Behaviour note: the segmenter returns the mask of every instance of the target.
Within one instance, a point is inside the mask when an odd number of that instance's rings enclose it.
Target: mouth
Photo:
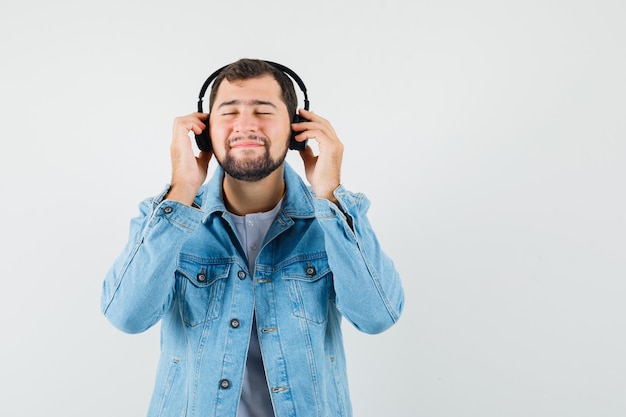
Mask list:
[[[267,142],[265,138],[256,136],[250,136],[246,137],[235,137],[228,140],[227,145],[228,149],[249,149],[261,147],[262,148],[266,147]]]

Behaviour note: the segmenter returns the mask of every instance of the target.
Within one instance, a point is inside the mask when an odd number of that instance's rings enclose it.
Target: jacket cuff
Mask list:
[[[338,200],[336,204],[326,199],[318,198],[314,198],[314,204],[316,216],[319,219],[325,219],[337,217],[345,219],[352,229],[353,219],[353,215],[356,213],[351,213],[350,209],[358,203],[357,195],[347,190],[343,185],[339,185],[333,192],[334,197]]]
[[[164,199],[170,188],[169,184],[163,191],[152,199],[153,210],[152,215],[152,221],[166,220],[175,226],[183,230],[191,232],[195,230],[202,221],[203,213],[196,200],[191,206],[172,200]]]

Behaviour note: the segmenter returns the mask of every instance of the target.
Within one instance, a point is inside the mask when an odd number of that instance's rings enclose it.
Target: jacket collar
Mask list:
[[[284,164],[284,177],[286,185],[286,191],[283,203],[282,213],[288,217],[295,218],[309,218],[314,217],[315,213],[313,202],[314,197],[308,186],[305,184],[297,172],[286,162]],[[221,166],[218,165],[214,173],[208,183],[201,188],[198,198],[203,199],[202,208],[205,214],[202,220],[204,222],[214,213],[222,214],[227,211],[223,199],[223,184],[224,172]]]

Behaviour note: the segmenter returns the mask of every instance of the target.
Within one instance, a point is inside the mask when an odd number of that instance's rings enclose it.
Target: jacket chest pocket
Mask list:
[[[186,325],[192,327],[219,318],[222,309],[225,286],[231,265],[230,261],[219,262],[214,261],[208,262],[200,262],[182,258],[177,273],[181,281],[180,297],[182,318]]]
[[[296,317],[303,318],[312,322],[321,324],[325,322],[327,317],[327,310],[332,291],[332,274],[325,257],[316,259],[295,262],[283,267],[281,275],[286,284],[293,313]]]

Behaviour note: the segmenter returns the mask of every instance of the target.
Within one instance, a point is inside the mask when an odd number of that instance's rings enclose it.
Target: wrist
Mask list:
[[[195,186],[177,183],[172,183],[169,190],[165,196],[164,199],[176,201],[189,206],[193,205],[195,198],[198,192],[198,187]]]
[[[336,184],[337,185],[322,188],[318,187],[318,189],[314,189],[316,197],[319,198],[328,200],[337,205],[338,201],[334,194],[335,190],[340,186],[340,184]]]

